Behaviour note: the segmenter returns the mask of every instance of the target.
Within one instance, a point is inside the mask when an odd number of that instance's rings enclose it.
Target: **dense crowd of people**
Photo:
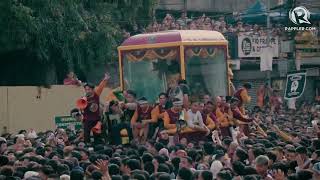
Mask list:
[[[187,13],[183,12],[179,18],[175,19],[171,14],[167,14],[163,20],[159,22],[155,21],[151,23],[146,27],[139,27],[136,25],[134,25],[131,31],[124,30],[123,34],[125,38],[127,38],[133,35],[144,33],[149,33],[170,30],[212,30],[220,32],[224,34],[232,34],[237,35],[240,33],[253,34],[262,36],[266,36],[268,31],[267,27],[262,25],[245,23],[239,17],[235,17],[235,23],[227,23],[224,16],[218,16],[214,17],[206,16],[204,13],[202,16],[194,18],[188,18]],[[281,29],[284,27],[280,24],[272,24],[272,28],[269,30],[271,35],[275,36],[279,35],[284,36],[287,35]]]
[[[79,130],[69,129],[58,129],[50,131],[36,133],[33,129],[20,131],[17,135],[3,134],[0,140],[0,179],[24,179],[28,180],[41,179],[60,179],[64,180],[99,179],[129,179],[146,180],[150,179],[163,180],[177,179],[184,180],[230,180],[235,179],[254,180],[258,179],[273,180],[308,180],[320,178],[320,133],[319,128],[320,106],[316,104],[302,104],[295,110],[286,109],[281,103],[276,111],[268,105],[271,98],[264,98],[265,103],[249,111],[246,105],[252,103],[248,94],[251,89],[250,83],[246,83],[235,92],[234,96],[221,97],[221,96],[212,97],[208,94],[193,100],[189,99],[189,87],[185,81],[180,80],[170,86],[170,90],[159,94],[157,103],[153,105],[144,97],[138,98],[134,91],[128,90],[120,93],[115,91],[111,93],[105,108],[101,108],[99,97],[110,78],[107,73],[98,87],[84,83],[85,93],[83,104],[78,104],[78,108],[71,111],[71,115],[83,123],[83,129]]]

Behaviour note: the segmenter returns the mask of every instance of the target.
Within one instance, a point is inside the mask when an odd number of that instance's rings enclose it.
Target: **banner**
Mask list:
[[[245,57],[260,57],[262,52],[262,49],[268,45],[267,42],[267,36],[252,35],[240,34],[238,37],[238,57],[242,58]],[[270,45],[273,51],[273,57],[279,57],[279,43],[278,36],[274,37],[270,37]]]
[[[306,71],[297,71],[299,72],[295,72],[289,73],[287,75],[287,80],[285,94],[284,98],[287,99],[294,99],[298,98],[303,94],[306,84]]]
[[[78,130],[82,128],[82,123],[79,121],[78,121],[74,118],[70,116],[57,116],[54,118],[56,127],[59,128],[75,130]]]

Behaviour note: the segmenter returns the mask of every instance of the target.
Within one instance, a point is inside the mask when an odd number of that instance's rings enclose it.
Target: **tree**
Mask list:
[[[90,0],[0,0],[0,7],[1,11],[0,16],[0,67],[2,67],[0,73],[0,85],[38,85],[51,84],[56,81],[61,82],[65,75],[69,70],[73,70],[79,73],[87,71],[98,65],[104,65],[109,62],[117,59],[117,53],[116,48],[122,41],[122,27],[139,23],[148,23],[151,19],[152,11],[155,5],[155,0]]]

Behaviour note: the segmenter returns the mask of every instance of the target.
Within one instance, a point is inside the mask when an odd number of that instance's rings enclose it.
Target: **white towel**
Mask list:
[[[266,47],[261,50],[260,59],[260,70],[263,71],[268,71],[268,70],[272,71],[272,65],[273,57],[275,53],[274,54],[274,49],[270,46],[268,47]]]

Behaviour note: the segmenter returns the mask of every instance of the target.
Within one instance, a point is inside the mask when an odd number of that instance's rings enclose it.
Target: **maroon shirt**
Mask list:
[[[208,114],[210,118],[215,122],[217,122],[217,119],[214,113],[213,112],[207,113],[209,112],[204,111],[204,113],[201,113],[203,120],[204,124],[208,125],[206,124],[208,124],[207,119]]]
[[[170,120],[170,124],[176,124],[176,123],[179,119],[180,113],[174,112],[170,109],[169,108],[166,112],[168,113]]]
[[[95,92],[93,97],[91,97],[87,98],[88,104],[86,108],[84,110],[84,114],[83,112],[84,118],[84,120],[100,120],[100,109],[99,104],[100,106],[100,101],[99,97]]]
[[[239,101],[238,107],[239,105],[239,107],[243,105],[243,101],[241,97],[241,94],[244,89],[245,88],[240,88],[239,91],[238,89],[234,95],[234,97],[236,97]]]
[[[148,106],[148,109],[143,111],[143,110],[139,105],[138,108],[138,116],[139,116],[138,118],[138,122],[141,122],[141,120],[147,120],[151,119],[151,113],[152,109],[151,106]]]
[[[234,108],[233,110],[232,108],[233,117],[240,121],[245,122],[250,122],[253,120],[251,119],[245,118],[242,116],[240,111],[239,108]]]

